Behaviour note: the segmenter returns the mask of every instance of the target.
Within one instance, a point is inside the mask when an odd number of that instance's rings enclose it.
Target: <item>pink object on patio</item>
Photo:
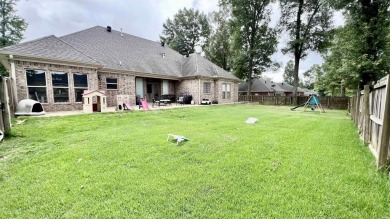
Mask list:
[[[142,101],[141,99],[142,108],[145,110],[149,110],[149,105],[148,107],[147,101],[148,100],[144,99]]]
[[[126,110],[133,110],[133,109],[129,103],[123,103],[123,109]]]

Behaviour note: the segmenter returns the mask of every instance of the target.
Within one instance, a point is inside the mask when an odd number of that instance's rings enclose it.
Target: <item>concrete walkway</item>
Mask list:
[[[153,108],[151,103],[148,103],[149,107],[150,110],[169,109],[176,108],[195,107],[205,107],[209,105],[194,105],[186,104],[182,105],[174,103],[171,104],[166,106],[154,106]],[[39,117],[63,116],[73,115],[84,114],[91,114],[89,113],[85,113],[81,110],[77,110],[79,111],[60,111],[50,112],[46,112],[46,114]],[[108,111],[106,112],[122,112],[122,110],[120,111],[116,110],[116,107],[108,107]],[[142,107],[140,110],[137,104],[136,106],[132,106],[134,111],[143,110]],[[127,111],[129,110],[124,110]],[[97,113],[99,112],[94,112]]]

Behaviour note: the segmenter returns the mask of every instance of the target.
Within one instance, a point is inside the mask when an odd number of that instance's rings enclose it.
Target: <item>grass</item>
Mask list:
[[[186,108],[166,110],[82,115],[62,117],[30,118],[22,125],[15,126],[11,133],[11,138],[0,144],[0,218],[215,218],[390,218],[390,182],[385,173],[376,171],[374,159],[367,147],[360,142],[356,129],[345,111],[329,111],[321,115],[317,112],[290,111],[287,107],[273,107],[240,104],[235,105]],[[167,133],[183,135],[191,139],[178,146],[166,141]],[[260,122],[249,126],[243,122],[249,117],[258,117]]]

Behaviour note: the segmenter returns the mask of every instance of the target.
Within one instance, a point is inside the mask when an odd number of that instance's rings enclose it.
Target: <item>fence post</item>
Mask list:
[[[0,131],[4,133],[5,131],[4,127],[3,114],[2,114],[4,106],[5,106],[5,101],[3,101],[2,95],[3,97],[3,92],[1,92],[0,95]],[[2,79],[4,78],[0,76],[0,92],[3,86],[3,82],[4,83],[6,82]]]
[[[362,115],[363,113],[363,125],[362,129],[363,133],[363,140],[365,144],[369,143],[369,124],[370,120],[369,103],[369,94],[370,92],[369,85],[364,85],[364,89],[363,104]]]
[[[7,82],[5,78],[3,77],[1,78],[0,95],[1,104],[2,102],[1,112],[3,119],[4,132],[7,132],[11,130],[11,117],[9,103],[8,90],[7,86]]]
[[[358,125],[359,123],[359,116],[360,112],[359,114],[360,100],[360,93],[361,93],[360,89],[359,89],[356,95],[356,103],[355,110],[356,108],[355,115],[355,124]]]
[[[378,157],[377,168],[379,169],[384,166],[387,162],[388,149],[390,142],[389,143],[390,135],[390,76],[387,76],[386,90],[385,94],[384,113],[382,131],[382,135],[380,141],[380,147],[378,153]]]

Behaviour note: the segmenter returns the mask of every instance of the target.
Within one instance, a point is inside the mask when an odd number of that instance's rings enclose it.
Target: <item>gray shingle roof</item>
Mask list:
[[[267,80],[260,78],[253,80],[251,91],[254,92],[293,92],[293,86],[285,82],[277,83],[272,82],[274,81]],[[240,83],[239,86],[239,91],[243,91],[244,92],[248,90],[248,83]],[[305,92],[300,88],[298,87],[298,92]]]
[[[212,63],[198,54],[192,54],[187,58],[167,46],[163,46],[158,42],[156,42],[113,30],[109,33],[105,27],[97,26],[60,37],[50,36],[36,40],[0,49],[0,53],[20,55],[24,55],[32,57],[42,57],[54,60],[69,61],[73,61],[91,64],[98,64],[106,69],[139,72],[172,77],[205,76],[214,77],[216,76],[229,79],[238,80],[235,76]]]
[[[280,82],[282,83],[278,83],[276,84],[284,90],[288,92],[293,92],[293,86],[285,82]],[[300,92],[305,92],[300,88],[298,86],[297,91]]]
[[[190,54],[189,57],[186,57],[183,63],[183,76],[197,76],[216,77],[228,78],[231,79],[238,80],[238,78],[213,63],[200,55],[201,54],[193,53],[195,54]]]
[[[270,86],[266,86],[265,81],[264,79],[254,79],[252,82],[251,91],[254,92],[273,92],[270,88]],[[239,91],[248,91],[248,83],[240,83],[239,86]]]
[[[157,74],[168,76],[181,76],[181,65],[183,56],[166,46],[163,47],[159,42],[152,41],[131,35],[113,30],[109,32],[103,27],[97,26],[78,32],[61,37],[60,39],[77,48],[84,53],[89,55],[98,60],[103,64],[105,68],[117,70],[133,71],[138,72]],[[165,53],[165,58],[163,58],[163,53]]]
[[[253,92],[285,92],[285,90],[278,86],[278,84],[273,82],[269,80],[267,80],[260,78],[258,78],[253,80],[251,90]],[[239,91],[247,91],[248,89],[248,83],[240,83],[239,86]]]
[[[95,60],[82,53],[63,41],[52,35],[45,37],[35,40],[2,48],[0,49],[0,53],[5,54],[9,54],[22,56],[39,58],[57,60],[75,62],[80,63],[93,64],[98,65],[99,63]]]

